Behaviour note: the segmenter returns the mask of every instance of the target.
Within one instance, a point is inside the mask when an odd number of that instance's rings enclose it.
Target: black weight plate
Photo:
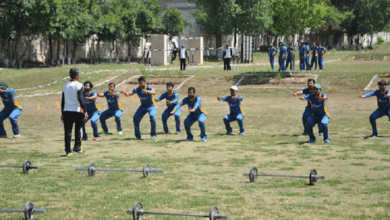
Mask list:
[[[219,208],[217,207],[211,207],[209,215],[209,220],[216,220],[216,217],[215,217],[218,213],[219,215]]]
[[[249,178],[250,182],[256,182],[258,176],[256,175],[258,175],[258,171],[256,167],[252,167],[250,170],[249,174]]]
[[[27,160],[23,163],[23,172],[25,173],[29,173],[30,171],[30,167],[32,166],[31,161]]]
[[[315,169],[312,169],[310,172],[309,178],[310,182],[311,183],[309,184],[314,186],[316,184],[317,180],[316,175],[317,177],[317,173]]]
[[[24,213],[25,217],[26,220],[30,220],[34,218],[34,214],[33,212],[34,206],[32,202],[28,201],[25,205]]]
[[[96,171],[96,167],[95,163],[91,163],[89,167],[88,168],[88,175],[90,176],[94,176]]]
[[[142,213],[139,213],[143,211],[143,207],[141,203],[139,202],[138,202],[134,205],[133,210],[133,220],[141,220],[142,218]]]
[[[149,178],[151,173],[150,170],[150,166],[147,164],[145,164],[143,168],[143,175],[145,178]]]

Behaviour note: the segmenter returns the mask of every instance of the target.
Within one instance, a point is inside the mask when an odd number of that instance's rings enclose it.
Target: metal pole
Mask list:
[[[143,170],[137,170],[121,169],[95,169],[95,171],[113,171],[130,172],[143,172]],[[156,170],[152,169],[147,171],[152,172],[164,173],[164,170]],[[88,171],[88,168],[75,168],[76,171]]]
[[[286,175],[270,174],[258,174],[254,176],[265,176],[280,177],[286,177],[301,178],[310,178],[310,176],[300,176],[290,175]],[[313,175],[312,177],[319,179],[325,179],[325,177],[323,176]],[[245,173],[242,175],[249,175],[249,173]]]
[[[0,212],[25,212],[25,210],[23,209],[0,209]],[[44,209],[33,209],[33,212],[40,212],[44,213],[47,211]]]

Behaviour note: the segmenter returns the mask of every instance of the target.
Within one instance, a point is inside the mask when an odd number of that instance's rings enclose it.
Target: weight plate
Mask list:
[[[145,164],[143,168],[143,175],[145,178],[149,178],[150,176],[150,172],[151,174],[150,170],[150,166],[147,164]]]
[[[316,184],[317,180],[318,179],[314,176],[317,176],[317,173],[315,169],[312,169],[310,172],[309,178],[310,182],[311,183],[309,184],[314,186]]]
[[[95,163],[91,163],[89,167],[88,168],[88,175],[90,176],[94,176],[96,171],[96,167]]]
[[[30,168],[32,165],[31,166],[31,161],[27,160],[23,163],[23,172],[25,173],[29,173],[30,172]]]
[[[24,213],[25,217],[26,220],[30,220],[34,218],[34,214],[33,212],[34,206],[32,202],[28,201],[25,205]]]
[[[216,215],[219,214],[219,208],[217,207],[211,207],[209,215],[209,220],[216,220]]]
[[[139,213],[143,211],[143,207],[141,203],[139,202],[138,202],[134,205],[133,210],[133,220],[141,220],[142,218],[142,213]]]
[[[249,174],[249,178],[250,182],[254,182],[256,181],[258,176],[256,175],[258,175],[258,171],[256,167],[252,167],[250,170]]]

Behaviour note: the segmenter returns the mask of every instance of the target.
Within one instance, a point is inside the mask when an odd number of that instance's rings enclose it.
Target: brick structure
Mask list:
[[[169,40],[167,35],[162,35],[154,34],[152,35],[151,36],[151,51],[152,49],[151,56],[151,65],[156,66],[157,66],[164,65],[162,66],[168,65],[168,40]],[[156,49],[160,50],[164,50],[162,51],[152,51]]]

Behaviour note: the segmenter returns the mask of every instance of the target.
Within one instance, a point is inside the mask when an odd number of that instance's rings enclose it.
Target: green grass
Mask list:
[[[141,122],[142,141],[134,141],[133,115],[139,105],[139,99],[124,98],[122,124],[124,136],[116,135],[114,119],[109,119],[107,125],[114,135],[102,136],[102,142],[84,141],[82,146],[87,153],[67,158],[59,157],[64,153],[63,130],[59,111],[55,106],[60,99],[60,95],[29,98],[25,97],[17,98],[24,107],[19,120],[22,140],[2,139],[0,143],[0,163],[20,165],[27,158],[40,168],[25,176],[19,168],[0,168],[1,208],[23,208],[25,201],[32,200],[37,208],[47,208],[47,214],[36,214],[35,219],[132,219],[125,211],[139,201],[143,203],[145,210],[207,214],[211,206],[219,206],[220,213],[229,215],[229,219],[389,219],[389,184],[390,150],[388,146],[390,131],[387,118],[378,119],[379,138],[364,138],[372,132],[368,117],[376,108],[376,98],[362,100],[357,97],[367,92],[363,90],[375,74],[382,75],[389,73],[390,62],[352,61],[349,57],[353,52],[327,54],[325,60],[342,60],[325,64],[325,72],[313,72],[319,74],[318,81],[323,87],[323,92],[329,95],[328,106],[330,114],[329,132],[332,143],[325,145],[319,136],[315,144],[306,144],[308,136],[300,136],[302,129],[301,115],[306,104],[291,95],[296,90],[286,89],[247,89],[241,86],[239,92],[245,98],[241,105],[246,114],[244,122],[246,131],[244,136],[239,136],[237,122],[232,123],[234,136],[226,136],[222,118],[229,112],[227,104],[216,101],[216,97],[229,95],[229,88],[244,74],[270,70],[269,65],[240,66],[240,72],[223,72],[220,66],[223,62],[206,62],[213,68],[202,68],[184,73],[196,75],[179,90],[180,99],[185,98],[187,86],[195,86],[208,114],[206,122],[207,142],[201,142],[197,122],[192,126],[195,142],[178,141],[186,138],[183,123],[181,135],[158,135],[156,140],[150,140],[150,123],[147,115]],[[0,80],[6,80],[12,88],[24,88],[47,84],[66,77],[70,67],[48,68],[20,70],[0,69]],[[113,80],[117,83],[139,74],[145,74],[148,80],[153,75],[167,75],[173,79],[182,72],[174,71],[143,71],[143,65],[100,64],[96,66],[76,65],[84,73],[108,69],[106,73],[82,74],[80,81],[90,80],[97,84],[121,74],[123,68],[129,71]],[[91,162],[96,162],[98,168],[120,168],[141,169],[146,162],[154,169],[164,169],[164,174],[153,173],[149,179],[143,178],[141,173],[99,172],[92,178],[85,172],[73,171],[77,167],[88,167]],[[260,173],[306,175],[314,168],[326,179],[317,181],[316,186],[308,186],[309,179],[259,177],[256,183],[249,183],[248,177],[241,174],[257,166]],[[22,95],[59,91],[66,80],[50,86],[17,93]],[[158,133],[162,132],[161,115],[166,106],[160,101],[156,117]],[[0,213],[0,219],[22,219],[21,213]],[[267,53],[255,53],[255,63],[268,63]],[[143,219],[184,219],[178,217],[145,215]],[[105,99],[99,99],[98,103],[104,111],[107,107]],[[107,83],[93,89],[102,93],[107,87]],[[5,120],[5,129],[11,133],[10,122]],[[171,117],[168,124],[173,133],[174,121]],[[189,113],[183,107],[182,122]],[[89,121],[86,129],[91,138],[91,129]],[[42,107],[39,111],[34,108],[38,101]],[[164,90],[158,89],[157,94],[161,94]],[[177,63],[170,66],[178,67]]]

